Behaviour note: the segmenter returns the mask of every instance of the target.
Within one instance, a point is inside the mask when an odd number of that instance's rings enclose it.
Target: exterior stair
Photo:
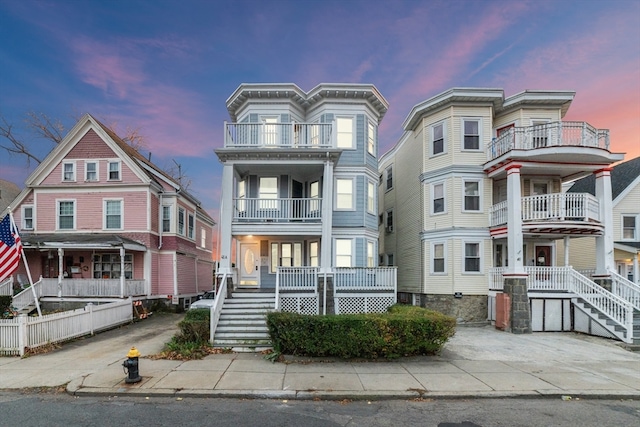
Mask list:
[[[612,338],[616,338],[625,341],[627,334],[626,328],[609,318],[595,307],[587,302],[579,296],[574,302],[574,306],[579,309],[588,316],[611,335]],[[635,334],[636,328],[635,321],[636,323],[636,317],[634,314],[634,345],[639,334]]]
[[[266,323],[266,312],[275,310],[275,293],[257,292],[249,292],[235,291],[230,298],[225,299],[218,324],[214,334],[214,347],[231,349],[240,352],[257,352],[271,348],[271,342]]]

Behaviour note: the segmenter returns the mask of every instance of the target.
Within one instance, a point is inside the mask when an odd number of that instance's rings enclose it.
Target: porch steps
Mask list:
[[[227,298],[224,302],[217,327],[214,334],[214,347],[223,348],[230,348],[234,351],[257,352],[271,348],[271,343],[266,323],[266,313],[275,309],[275,295],[271,293],[241,292],[234,292],[231,298]]]
[[[583,298],[578,297],[575,303],[581,310],[599,324],[602,328],[606,329],[609,333],[623,341],[627,338],[627,333],[626,328],[606,316],[598,309],[584,300]],[[633,345],[640,344],[640,314],[637,310],[634,311],[633,334]]]

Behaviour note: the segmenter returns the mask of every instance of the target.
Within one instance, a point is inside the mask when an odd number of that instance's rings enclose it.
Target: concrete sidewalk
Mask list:
[[[361,399],[469,397],[509,397],[514,396],[545,397],[640,398],[640,353],[628,352],[609,340],[570,333],[536,333],[529,335],[514,335],[498,331],[491,327],[460,327],[439,356],[405,358],[393,361],[354,362],[309,360],[289,358],[286,363],[272,363],[259,354],[241,353],[211,355],[201,360],[181,361],[146,359],[144,355],[160,353],[165,343],[177,332],[178,315],[159,314],[143,321],[68,344],[55,351],[22,359],[13,357],[0,357],[0,389],[20,389],[34,387],[51,387],[65,385],[68,392],[77,395],[242,397],[292,399]],[[143,356],[140,361],[141,383],[126,385],[122,364],[130,346],[136,346]]]

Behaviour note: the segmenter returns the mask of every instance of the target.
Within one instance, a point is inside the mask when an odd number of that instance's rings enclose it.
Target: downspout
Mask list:
[[[158,247],[159,251],[162,247],[163,243],[163,197],[164,191],[160,191],[159,196],[159,217],[160,221],[159,232],[159,245]]]

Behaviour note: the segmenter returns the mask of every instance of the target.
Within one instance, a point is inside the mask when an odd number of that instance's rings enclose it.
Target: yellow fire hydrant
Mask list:
[[[123,361],[123,366],[127,375],[125,379],[125,383],[135,383],[140,382],[142,378],[139,374],[139,362],[140,352],[133,346],[127,355],[127,360]]]

